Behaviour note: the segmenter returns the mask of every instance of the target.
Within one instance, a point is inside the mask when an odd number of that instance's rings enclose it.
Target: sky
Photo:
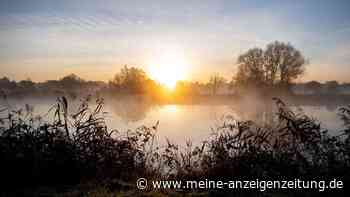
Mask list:
[[[162,56],[181,57],[186,66],[187,80],[206,81],[212,73],[216,72],[230,79],[237,68],[237,56],[252,47],[264,47],[269,43],[276,40],[290,43],[300,50],[309,61],[305,75],[297,81],[317,80],[321,81],[336,80],[350,83],[350,0],[295,0],[291,1],[271,0],[258,1],[234,0],[109,0],[54,0],[0,0],[0,76],[7,76],[15,80],[30,78],[34,81],[44,81],[50,79],[57,79],[73,72],[86,79],[108,81],[124,65],[140,67],[147,71]],[[175,66],[171,64],[164,66]]]

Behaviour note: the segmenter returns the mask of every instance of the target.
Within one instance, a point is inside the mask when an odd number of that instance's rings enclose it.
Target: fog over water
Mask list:
[[[215,128],[223,122],[227,116],[232,117],[237,120],[253,120],[260,124],[264,124],[272,118],[271,114],[275,113],[273,103],[263,104],[250,101],[228,104],[189,104],[185,105],[175,104],[168,104],[162,105],[149,103],[142,100],[118,99],[106,99],[104,108],[107,126],[111,129],[116,129],[121,132],[125,132],[129,129],[133,130],[143,125],[148,126],[153,126],[159,120],[158,135],[157,135],[159,143],[164,143],[166,138],[173,142],[180,144],[184,144],[188,140],[198,143],[208,138],[213,131],[211,128]],[[322,105],[318,106],[302,105],[300,106],[290,106],[295,111],[301,109],[308,115],[318,120],[323,128],[329,129],[331,134],[337,134],[342,127],[342,122],[336,113],[339,106],[330,106]],[[23,108],[28,104],[34,107],[34,114],[43,116],[43,119],[50,119],[50,115],[45,115],[56,102],[55,98],[45,99],[32,98],[20,99],[11,99],[7,101],[1,100],[1,106],[10,106],[12,110]],[[79,99],[69,102],[69,111],[74,112],[79,105]]]

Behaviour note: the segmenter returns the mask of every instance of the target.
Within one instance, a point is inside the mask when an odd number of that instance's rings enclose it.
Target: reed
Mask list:
[[[134,182],[138,177],[146,177],[150,179],[188,179],[193,180],[206,178],[215,179],[250,178],[254,179],[309,178],[322,177],[322,179],[340,178],[349,184],[350,172],[350,106],[344,107],[339,110],[339,115],[344,122],[344,128],[339,136],[331,136],[327,130],[322,128],[317,120],[311,118],[301,112],[295,113],[280,99],[274,98],[277,109],[275,121],[270,124],[261,126],[252,121],[237,121],[228,116],[208,139],[197,145],[193,145],[191,141],[186,142],[185,148],[173,143],[168,140],[165,147],[160,147],[155,140],[159,122],[152,126],[142,126],[132,131],[122,132],[107,128],[105,121],[105,114],[103,110],[104,100],[99,97],[92,106],[91,96],[82,100],[80,105],[74,113],[70,111],[68,98],[60,97],[55,104],[45,116],[53,117],[45,121],[40,117],[33,115],[32,108],[28,106],[23,110],[12,111],[7,108],[0,110],[1,115],[0,122],[0,183],[2,190],[33,188],[45,186],[51,187],[72,186],[88,182],[96,182],[105,186],[111,191],[119,191],[126,185],[131,190],[135,189]]]

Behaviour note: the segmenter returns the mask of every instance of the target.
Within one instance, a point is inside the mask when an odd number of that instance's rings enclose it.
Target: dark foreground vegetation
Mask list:
[[[340,108],[339,115],[344,122],[344,129],[339,136],[330,136],[327,130],[322,129],[317,121],[299,112],[292,112],[280,99],[275,99],[277,112],[271,124],[261,126],[251,121],[238,122],[228,116],[225,120],[206,141],[198,145],[187,142],[185,148],[170,142],[164,147],[158,146],[155,140],[158,123],[149,127],[143,126],[133,131],[121,132],[109,129],[104,122],[103,99],[98,99],[93,107],[89,106],[89,99],[83,100],[76,113],[69,113],[69,103],[65,97],[61,97],[45,117],[51,121],[44,121],[42,117],[34,116],[30,107],[17,111],[11,111],[7,108],[1,109],[0,124],[0,191],[2,195],[39,196],[102,196],[127,195],[131,196],[144,195],[152,196],[181,195],[224,195],[222,194],[260,196],[269,195],[284,196],[288,195],[311,196],[325,195],[336,192],[337,196],[344,195],[350,179],[350,107]],[[232,190],[228,191],[217,190],[177,191],[172,190],[142,191],[137,190],[135,182],[138,177],[145,177],[151,180],[161,179],[198,180],[208,179],[213,180],[261,179],[275,180],[300,178],[306,180],[330,180],[336,178],[344,181],[345,189],[321,192],[310,190],[277,190],[262,192],[253,190],[247,191]]]

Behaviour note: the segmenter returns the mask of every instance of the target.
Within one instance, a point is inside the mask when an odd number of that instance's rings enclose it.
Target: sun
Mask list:
[[[158,82],[163,85],[172,90],[176,87],[177,82],[180,80],[184,80],[186,77],[188,65],[186,62],[184,57],[178,54],[167,54],[161,56],[157,58],[157,61],[155,61],[149,65],[149,71],[150,77]]]

